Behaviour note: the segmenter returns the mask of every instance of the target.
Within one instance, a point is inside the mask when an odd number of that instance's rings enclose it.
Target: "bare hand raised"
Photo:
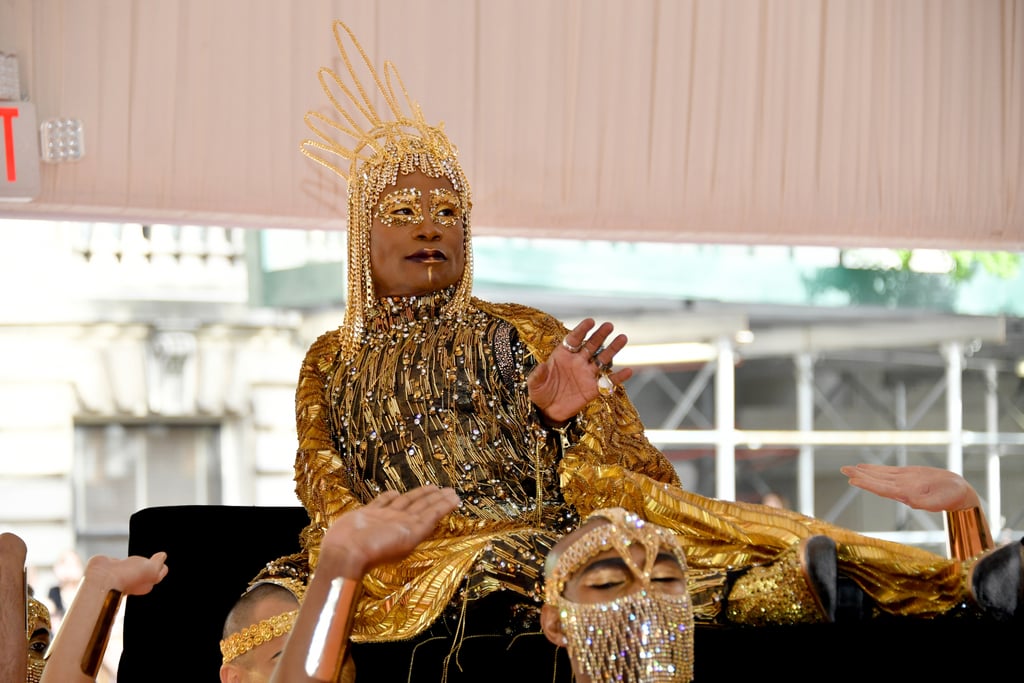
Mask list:
[[[585,405],[605,391],[615,391],[617,386],[632,377],[632,369],[626,368],[612,372],[611,367],[614,357],[627,343],[627,336],[619,334],[605,347],[605,342],[613,330],[613,324],[604,321],[588,338],[587,334],[595,325],[594,319],[586,318],[565,336],[562,344],[555,348],[546,361],[534,368],[527,380],[527,384],[531,400],[551,423],[562,423],[576,416]]]
[[[936,512],[957,510],[980,506],[980,500],[974,488],[961,476],[947,469],[923,466],[893,466],[863,463],[853,466],[842,466],[840,471],[847,476],[851,485],[890,499],[896,500],[913,508]]]
[[[360,578],[373,567],[403,558],[432,533],[437,524],[444,516],[458,507],[461,501],[454,489],[426,485],[401,494],[395,491],[386,491],[366,505],[347,512],[338,518],[325,533],[321,548],[322,555],[337,555],[342,577]]]
[[[92,557],[89,561],[85,572],[86,576],[94,576],[98,579],[106,575],[114,588],[127,595],[146,595],[168,574],[168,568],[165,563],[167,556],[166,552],[159,552],[150,557],[132,556],[122,559],[117,559],[100,555]]]

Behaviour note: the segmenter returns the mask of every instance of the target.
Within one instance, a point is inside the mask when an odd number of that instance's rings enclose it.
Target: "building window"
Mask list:
[[[121,557],[127,556],[129,520],[133,513],[143,508],[172,505],[221,504],[220,452],[220,427],[214,424],[146,424],[134,425],[113,423],[98,425],[77,425],[75,429],[74,502],[74,523],[77,545],[85,557],[100,554]]]

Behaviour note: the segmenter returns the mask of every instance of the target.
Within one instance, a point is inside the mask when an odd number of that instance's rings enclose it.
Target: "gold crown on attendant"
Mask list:
[[[593,511],[580,526],[597,517],[609,523],[600,525],[585,532],[555,558],[552,566],[548,568],[545,584],[546,601],[552,604],[558,604],[566,583],[597,554],[614,548],[637,576],[646,580],[650,579],[659,548],[663,548],[673,554],[685,572],[687,568],[685,555],[677,537],[670,530],[647,522],[640,516],[621,508],[606,508]],[[638,544],[647,550],[642,567],[635,564],[628,549],[634,544]]]
[[[251,590],[260,584],[274,584],[289,590],[300,604],[304,598],[310,576],[309,568],[304,554],[300,553],[295,555],[284,556],[266,564],[254,578],[249,582],[247,590]]]
[[[220,648],[222,655],[222,662],[226,664],[256,647],[290,632],[298,615],[298,609],[276,615],[260,621],[239,631],[220,641]]]

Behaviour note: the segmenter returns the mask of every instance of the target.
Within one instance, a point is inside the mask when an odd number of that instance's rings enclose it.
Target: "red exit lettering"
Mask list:
[[[0,107],[0,119],[3,123],[3,135],[6,160],[6,173],[7,181],[12,183],[16,181],[16,164],[14,147],[13,124],[13,119],[18,116],[18,110],[11,107]]]

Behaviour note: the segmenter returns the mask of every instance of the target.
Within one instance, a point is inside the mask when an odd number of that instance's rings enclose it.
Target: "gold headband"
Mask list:
[[[348,276],[345,319],[341,328],[341,358],[349,360],[356,352],[368,318],[374,310],[376,295],[370,266],[369,243],[373,209],[384,188],[395,183],[399,173],[405,175],[418,170],[433,178],[445,177],[459,195],[463,211],[465,263],[462,277],[451,299],[442,309],[441,316],[455,316],[468,306],[472,289],[472,259],[470,217],[472,205],[469,185],[458,159],[458,150],[443,131],[443,123],[433,126],[428,124],[418,104],[409,95],[395,65],[389,61],[384,62],[382,78],[349,27],[339,20],[333,23],[333,32],[345,70],[341,73],[323,66],[318,73],[319,82],[339,118],[333,119],[317,111],[308,111],[304,120],[316,137],[303,140],[300,146],[302,153],[344,179],[348,187]],[[366,72],[367,82],[361,80],[346,43],[357,53]],[[373,103],[372,94],[379,95],[386,106],[385,118]]]
[[[269,617],[239,631],[220,641],[220,649],[223,657],[222,662],[226,664],[256,647],[284,635],[289,633],[297,617],[299,610],[297,609],[288,612]]]
[[[225,664],[256,647],[290,631],[296,618],[298,609],[267,618],[231,635],[219,643]],[[279,586],[289,591],[300,605],[304,599],[309,579],[309,568],[304,562],[304,553],[279,558],[266,564],[247,586],[246,593],[265,583]]]
[[[608,521],[585,532],[567,548],[558,555],[546,578],[545,585],[546,600],[554,605],[562,595],[565,585],[575,573],[596,555],[607,550],[616,549],[634,572],[644,580],[649,580],[660,548],[665,548],[672,552],[683,570],[687,569],[686,558],[676,536],[668,530],[646,522],[638,515],[621,508],[607,508],[594,511],[584,520],[584,524],[592,519],[599,518]],[[635,565],[628,547],[638,543],[647,550],[643,567]]]

